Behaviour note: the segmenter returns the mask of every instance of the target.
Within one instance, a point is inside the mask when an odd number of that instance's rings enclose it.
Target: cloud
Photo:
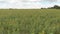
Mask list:
[[[51,0],[42,0],[44,1],[40,0],[0,0],[0,8],[37,8],[46,7],[50,7],[56,4],[59,5],[60,5],[60,0],[57,0],[57,2],[48,2]]]
[[[41,8],[39,7],[40,3],[30,2],[23,2],[19,0],[13,0],[9,1],[11,0],[7,1],[8,0],[4,1],[0,1],[0,8]]]

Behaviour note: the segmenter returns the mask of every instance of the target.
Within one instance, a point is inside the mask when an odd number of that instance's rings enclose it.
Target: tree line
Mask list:
[[[40,9],[60,9],[60,6],[56,5],[55,5],[53,7],[43,8]]]

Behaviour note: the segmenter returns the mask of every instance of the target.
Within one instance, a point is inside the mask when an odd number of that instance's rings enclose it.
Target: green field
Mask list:
[[[58,9],[27,9],[29,10],[25,9],[19,9],[21,10],[17,9],[13,9],[15,10],[9,9],[10,10],[6,9],[0,9],[0,34],[60,34],[60,10]]]

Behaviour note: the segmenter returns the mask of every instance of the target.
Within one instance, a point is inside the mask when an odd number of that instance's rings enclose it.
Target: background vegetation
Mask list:
[[[60,34],[60,10],[58,9],[30,9],[26,10],[22,9],[21,10],[17,9],[14,10],[10,9],[1,9],[0,12],[0,34]]]
[[[55,5],[53,7],[43,8],[40,9],[60,9],[60,6],[59,5]]]

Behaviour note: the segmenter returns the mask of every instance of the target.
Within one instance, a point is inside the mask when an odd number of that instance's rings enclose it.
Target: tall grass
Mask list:
[[[27,10],[23,9],[19,10],[15,9],[17,10],[11,10],[13,9],[10,10],[6,9],[8,10],[3,9],[5,10],[0,10],[0,34],[60,34],[60,10],[56,9],[37,9],[33,10],[35,9],[29,9]]]

